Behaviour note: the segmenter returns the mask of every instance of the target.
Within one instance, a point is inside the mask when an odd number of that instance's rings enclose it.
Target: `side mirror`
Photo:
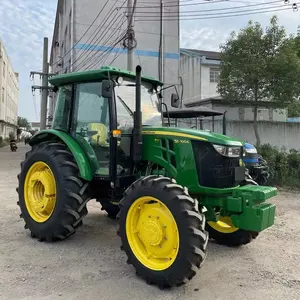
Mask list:
[[[102,94],[101,96],[105,98],[112,98],[113,94],[113,83],[109,80],[103,80],[102,83]]]
[[[171,96],[171,106],[175,108],[178,108],[179,106],[179,98],[177,94],[176,93],[172,93]]]

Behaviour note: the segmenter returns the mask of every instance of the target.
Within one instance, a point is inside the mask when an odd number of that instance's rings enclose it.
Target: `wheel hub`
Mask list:
[[[161,244],[163,239],[163,234],[162,227],[157,220],[150,220],[142,224],[139,234],[142,240],[152,246],[157,246]]]
[[[176,222],[170,210],[159,200],[152,197],[145,197],[147,196],[137,199],[128,211],[126,223],[126,232],[131,248],[135,255],[144,265],[153,270],[162,270],[168,268],[174,261],[177,255],[179,248],[179,234]]]
[[[24,187],[25,204],[30,215],[34,220],[41,223],[46,221],[53,213],[56,201],[56,184],[54,176],[49,166],[42,162],[35,162],[28,171],[26,177]]]

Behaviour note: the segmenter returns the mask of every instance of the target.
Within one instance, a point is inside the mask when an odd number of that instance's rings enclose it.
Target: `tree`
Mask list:
[[[19,127],[23,127],[27,129],[29,129],[31,127],[29,121],[26,119],[28,118],[18,117],[18,121],[17,119],[18,125]]]
[[[256,138],[257,146],[260,146],[260,138],[257,126],[257,112],[260,101],[268,101],[270,108],[275,101],[288,105],[295,100],[300,93],[300,60],[297,54],[294,37],[287,37],[284,28],[279,26],[277,17],[271,17],[269,26],[264,31],[260,24],[249,21],[248,26],[240,30],[238,34],[233,32],[230,38],[224,46],[221,46],[221,58],[220,81],[218,85],[218,90],[220,94],[225,100],[233,102],[247,101],[254,108],[254,114],[253,125]]]
[[[288,117],[300,117],[300,101],[297,101],[293,102],[293,103],[289,105],[288,110]]]

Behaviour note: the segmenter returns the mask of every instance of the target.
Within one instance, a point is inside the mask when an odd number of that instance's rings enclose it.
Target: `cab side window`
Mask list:
[[[109,106],[108,99],[101,96],[101,82],[97,82],[93,83],[85,83],[76,85],[75,102],[75,119],[76,123],[75,128],[77,134],[79,134],[88,139],[91,144],[102,145],[102,146],[107,145],[108,141],[109,131],[110,126],[109,117]]]
[[[69,130],[70,114],[71,109],[72,93],[72,85],[66,85],[59,88],[57,103],[55,110],[53,122],[52,127],[53,129],[62,130],[67,132]]]

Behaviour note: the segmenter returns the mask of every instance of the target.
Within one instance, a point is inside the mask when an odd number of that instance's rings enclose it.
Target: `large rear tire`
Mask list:
[[[123,198],[120,203],[119,224],[119,233],[122,243],[122,249],[126,252],[128,259],[128,263],[133,265],[137,275],[144,279],[147,283],[157,285],[161,288],[176,286],[180,285],[193,278],[196,274],[196,270],[200,268],[206,257],[206,251],[208,240],[208,233],[204,230],[205,224],[205,216],[198,211],[198,203],[188,195],[187,190],[169,178],[152,175],[140,179],[133,183],[126,191]]]
[[[233,226],[230,217],[220,217],[218,222],[207,222],[206,226],[206,230],[208,231],[210,238],[215,240],[217,243],[231,247],[235,247],[248,244],[249,243],[256,238],[260,234],[257,232],[249,231],[240,229]]]
[[[21,213],[20,217],[24,219],[25,223],[25,228],[29,229],[32,237],[36,238],[40,241],[49,241],[62,240],[75,233],[76,229],[82,225],[82,220],[87,214],[87,209],[86,204],[90,200],[88,188],[89,188],[89,183],[80,178],[78,167],[71,153],[65,144],[56,142],[44,142],[33,146],[31,151],[27,152],[25,160],[21,164],[21,173],[18,175],[19,183],[17,190],[19,197],[18,205],[20,206]]]

